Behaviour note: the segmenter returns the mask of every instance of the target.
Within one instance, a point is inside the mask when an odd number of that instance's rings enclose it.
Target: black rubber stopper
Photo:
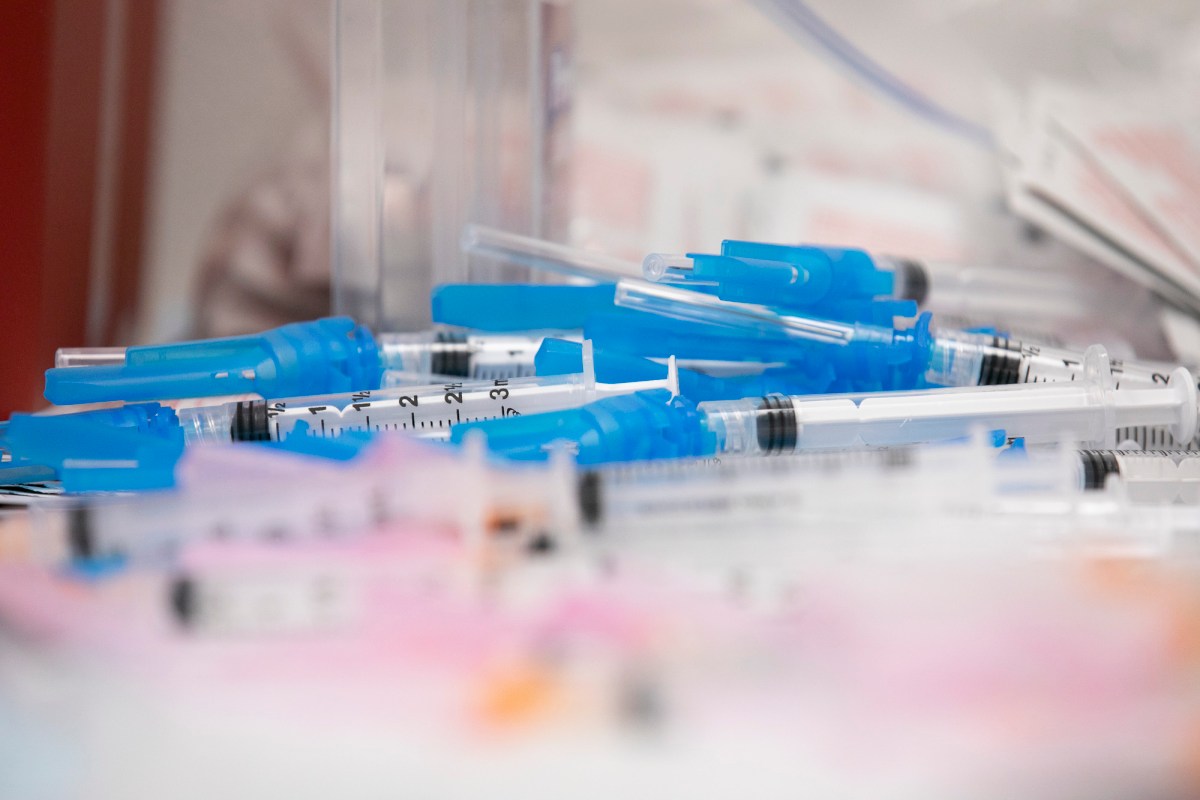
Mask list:
[[[908,467],[913,463],[914,457],[913,447],[895,447],[884,450],[883,460],[885,469],[900,469]]]
[[[600,474],[595,471],[587,471],[580,476],[578,484],[578,498],[580,511],[584,523],[590,527],[598,526],[601,522],[603,517],[602,500],[602,480]]]
[[[982,362],[979,381],[980,386],[1016,384],[1020,382],[1020,343],[1011,341],[1006,338],[993,336],[991,346],[986,348]]]
[[[785,395],[769,395],[762,398],[756,421],[756,434],[760,449],[767,454],[794,451],[798,436],[798,428],[795,410],[790,399]]]
[[[1084,485],[1085,490],[1098,490],[1104,488],[1108,474],[1120,474],[1120,467],[1116,455],[1110,451],[1092,450],[1083,450],[1078,453],[1083,467]]]
[[[196,587],[194,582],[190,577],[176,577],[171,583],[169,589],[169,606],[177,622],[184,627],[190,627],[194,624],[198,612]]]
[[[928,296],[929,288],[929,281],[928,274],[921,262],[905,259],[897,261],[898,270],[903,272],[903,279],[902,284],[905,288],[903,299],[915,301],[920,306],[924,304]]]
[[[69,509],[67,516],[67,536],[69,549],[73,558],[88,559],[96,555],[95,542],[91,528],[91,520],[89,510],[83,506]]]
[[[553,552],[556,548],[555,540],[546,532],[540,532],[527,543],[527,551],[532,554],[539,555],[547,555]]]
[[[435,338],[436,343],[431,352],[431,371],[436,374],[467,378],[470,374],[470,351],[466,343],[467,337],[464,333],[445,331],[438,331]]]
[[[241,401],[236,404],[235,411],[231,427],[231,440],[236,441],[266,441],[270,439],[266,400],[254,400],[252,401]]]

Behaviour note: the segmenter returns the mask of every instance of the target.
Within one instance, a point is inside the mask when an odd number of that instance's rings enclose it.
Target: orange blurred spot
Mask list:
[[[547,715],[559,704],[560,692],[555,680],[546,670],[532,665],[524,664],[504,669],[485,679],[478,712],[482,720],[489,725],[508,726],[528,722]]]
[[[1143,560],[1110,558],[1085,561],[1085,579],[1107,597],[1142,606],[1162,615],[1168,626],[1166,652],[1172,664],[1191,665],[1200,663],[1200,595],[1188,580],[1183,580],[1154,563]]]

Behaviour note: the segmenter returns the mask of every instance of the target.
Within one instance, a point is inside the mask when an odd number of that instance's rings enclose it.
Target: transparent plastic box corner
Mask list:
[[[335,0],[334,9],[331,239],[335,313],[349,315],[377,330],[416,330],[430,325],[429,291],[436,283],[530,280],[527,269],[463,253],[459,243],[464,225],[470,221],[559,241],[565,240],[568,220],[572,5],[561,0]]]

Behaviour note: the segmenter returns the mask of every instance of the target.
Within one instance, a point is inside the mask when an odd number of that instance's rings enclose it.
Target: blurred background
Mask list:
[[[11,53],[3,81],[5,251],[3,313],[8,323],[0,413],[38,406],[41,376],[58,346],[132,344],[239,333],[337,311],[382,328],[409,329],[428,324],[428,285],[439,280],[523,277],[466,262],[456,243],[463,222],[479,221],[638,260],[649,250],[715,249],[723,237],[822,242],[934,259],[1057,270],[1103,282],[1117,299],[1150,291],[1187,308],[1200,268],[1183,240],[1181,264],[1157,264],[1136,247],[1112,248],[1092,217],[1052,226],[1043,193],[1028,201],[1029,176],[1013,178],[1037,89],[1050,82],[1105,97],[1110,107],[1137,95],[1193,137],[1200,34],[1193,3],[1025,2],[799,2],[788,0],[555,1],[206,0],[12,0],[0,12]],[[1187,360],[1153,318],[1120,322],[1111,349]]]

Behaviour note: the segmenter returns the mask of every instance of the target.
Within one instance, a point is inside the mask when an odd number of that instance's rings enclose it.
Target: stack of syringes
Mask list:
[[[1200,660],[1200,472],[1197,379],[1182,365],[1114,358],[1099,344],[1077,350],[934,322],[978,315],[1059,329],[1089,314],[1089,295],[1068,282],[1015,269],[969,270],[841,248],[726,241],[718,253],[647,254],[641,273],[610,257],[489,229],[468,227],[465,250],[571,278],[570,283],[439,285],[431,296],[434,330],[377,333],[344,316],[301,322],[253,335],[155,346],[62,349],[45,382],[52,409],[0,423],[0,649],[0,706],[29,728],[0,754],[29,796],[133,796],[257,794],[370,793],[388,781],[415,795],[629,793],[708,796],[978,797],[1197,796]],[[165,765],[135,787],[105,765],[131,759]],[[52,696],[72,697],[70,713],[45,708]]]

